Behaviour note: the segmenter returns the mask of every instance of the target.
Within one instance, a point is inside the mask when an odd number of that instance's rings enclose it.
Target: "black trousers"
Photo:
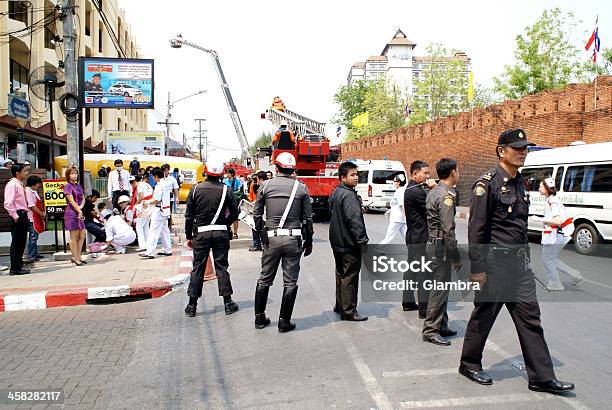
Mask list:
[[[355,314],[358,300],[359,276],[362,260],[362,255],[360,251],[348,253],[333,251],[335,263],[336,293],[336,306],[341,308],[342,314],[347,316],[351,316]]]
[[[29,221],[27,215],[27,211],[23,210],[18,210],[18,220],[16,221],[11,217],[9,222],[11,227],[10,265],[10,272],[18,272],[22,270],[23,266],[23,257],[26,245],[29,226]]]
[[[427,272],[418,272],[406,271],[403,275],[403,280],[410,280],[417,284],[417,299],[420,306],[428,303],[429,295],[429,290],[423,289],[423,280],[430,279],[431,274]],[[426,255],[426,244],[408,244],[408,257],[410,261],[415,260],[420,260],[422,256]],[[402,303],[415,302],[414,290],[410,289],[403,290]]]
[[[87,231],[93,235],[94,235],[96,243],[97,242],[105,242],[106,240],[106,234],[105,230],[103,226],[97,223],[93,222],[87,222],[85,223],[86,229]]]
[[[219,292],[219,296],[231,296],[233,293],[230,277],[228,270],[229,265],[228,256],[230,247],[228,231],[211,231],[209,232],[197,233],[192,240],[194,257],[190,281],[188,289],[188,296],[197,298],[201,297],[204,279],[204,275],[209,255],[212,249],[213,258],[217,279]]]
[[[448,322],[447,307],[449,295],[449,290],[440,290],[435,288],[429,292],[429,297],[427,307],[426,317],[423,328],[422,336],[432,336],[448,329]],[[445,257],[444,250],[438,250],[432,256],[432,280],[439,282],[447,282],[451,280],[451,261]]]
[[[300,269],[300,261],[303,250],[301,237],[297,236],[278,236],[276,237],[270,237],[268,246],[264,248],[261,259],[262,269],[258,282],[259,285],[268,287],[272,285],[279,266],[282,262],[283,280],[283,286],[288,288],[297,286]]]
[[[502,253],[496,252],[489,252],[487,259],[487,282],[482,290],[476,292],[473,311],[467,326],[461,359],[461,364],[466,368],[472,370],[481,370],[483,349],[491,329],[501,309],[505,306],[510,314],[517,332],[528,376],[529,382],[544,382],[552,380],[555,376],[551,358],[545,339],[540,317],[540,310],[535,291],[535,279],[529,265],[529,258],[528,253],[511,251]]]
[[[125,195],[129,196],[129,192],[128,190],[125,190],[121,191],[113,191],[112,194],[112,205],[113,209],[117,208],[117,203],[120,196]]]

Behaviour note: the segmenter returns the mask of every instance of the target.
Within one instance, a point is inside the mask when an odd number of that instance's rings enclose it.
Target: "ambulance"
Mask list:
[[[368,209],[389,209],[391,200],[395,191],[393,183],[394,178],[399,175],[403,175],[408,180],[404,166],[401,161],[379,160],[355,160],[354,162],[358,167],[358,184],[356,188],[357,193],[361,198],[364,206]]]
[[[85,154],[84,159],[84,168],[91,173],[92,178],[97,178],[98,171],[104,164],[114,170],[114,162],[117,158],[123,160],[124,169],[129,169],[129,163],[136,157],[140,163],[141,168],[145,168],[148,166],[159,167],[165,164],[169,164],[171,168],[171,173],[174,168],[178,168],[183,177],[183,182],[179,194],[179,201],[184,202],[192,186],[203,179],[204,164],[199,160],[181,157],[152,155],[129,155],[107,154]],[[54,157],[55,169],[62,179],[67,165],[67,157],[65,156]],[[104,197],[107,192],[100,192]]]
[[[532,216],[542,217],[544,213],[545,198],[538,191],[539,184],[542,179],[550,176],[554,178],[558,196],[573,219],[575,227],[573,242],[578,253],[585,254],[593,254],[602,242],[612,240],[612,142],[589,144],[579,141],[565,147],[546,149],[529,152],[524,165],[520,171],[526,181],[530,195],[529,223],[528,227],[530,231],[542,231],[542,224]]]

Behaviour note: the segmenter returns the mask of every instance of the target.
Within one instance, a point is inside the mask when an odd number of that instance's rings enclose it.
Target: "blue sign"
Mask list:
[[[112,108],[154,108],[154,63],[152,59],[128,59],[83,57],[79,59],[80,68],[79,73],[79,84],[80,96],[83,107]]]
[[[31,110],[29,101],[21,98],[13,94],[8,94],[8,115],[13,117],[22,119],[26,121],[30,121]]]

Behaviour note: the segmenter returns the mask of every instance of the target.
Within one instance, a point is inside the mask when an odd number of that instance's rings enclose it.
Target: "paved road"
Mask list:
[[[396,303],[361,303],[360,312],[370,316],[370,321],[359,323],[341,322],[331,310],[334,300],[333,267],[325,224],[316,224],[315,252],[304,261],[294,317],[298,327],[296,331],[280,335],[275,328],[282,290],[279,276],[271,291],[268,311],[274,326],[257,332],[253,327],[253,293],[259,269],[253,254],[241,249],[231,252],[231,268],[236,299],[242,310],[231,316],[225,316],[215,282],[206,283],[196,318],[188,318],[182,313],[187,298],[183,290],[159,299],[116,306],[96,306],[0,314],[0,386],[40,387],[45,386],[64,387],[69,402],[80,408],[365,408],[446,408],[460,406],[472,408],[532,408],[539,409],[598,408],[612,399],[607,383],[611,375],[612,354],[608,347],[612,326],[611,303],[580,302],[542,303],[543,321],[558,378],[576,382],[576,392],[564,398],[527,391],[525,373],[515,369],[511,364],[520,360],[520,348],[509,315],[503,310],[494,328],[485,352],[484,365],[494,379],[494,385],[487,387],[472,384],[456,373],[465,326],[472,307],[466,303],[454,303],[449,306],[450,325],[460,331],[450,347],[438,347],[422,342],[420,336],[422,323],[413,312],[403,312]],[[366,220],[371,238],[375,243],[384,236],[386,221],[382,215],[367,215]],[[604,275],[587,273],[587,278],[612,284]],[[599,269],[609,264],[609,259],[599,258],[590,262]],[[583,259],[571,253],[565,256],[573,263],[581,263]],[[465,221],[458,221],[459,236],[465,235]]]

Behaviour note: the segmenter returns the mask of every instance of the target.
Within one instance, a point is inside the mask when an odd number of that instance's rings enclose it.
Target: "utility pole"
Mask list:
[[[161,122],[157,122],[157,124],[161,125],[165,125],[166,129],[166,138],[164,142],[165,155],[168,155],[168,142],[170,138],[170,125],[179,125],[179,123],[175,122],[171,122],[171,111],[172,105],[170,101],[170,92],[168,92],[168,96],[167,115],[165,121]]]
[[[194,121],[197,121],[199,125],[198,132],[197,130],[199,137],[199,152],[200,160],[202,161],[204,157],[202,155],[202,133],[203,135],[202,126],[202,122],[206,121],[206,119],[202,118],[196,118],[198,119],[194,119]],[[208,153],[206,148],[206,159]]]
[[[76,63],[79,50],[75,50],[75,41],[77,33],[75,33],[74,17],[75,11],[74,0],[65,0],[62,11],[63,19],[63,39],[64,47],[65,83],[66,91],[77,95]],[[79,148],[79,139],[83,137],[79,135],[78,121],[67,121],[67,154],[68,166],[73,165],[78,166],[80,157]],[[80,170],[81,174],[85,170]],[[55,156],[54,152],[51,156]]]

